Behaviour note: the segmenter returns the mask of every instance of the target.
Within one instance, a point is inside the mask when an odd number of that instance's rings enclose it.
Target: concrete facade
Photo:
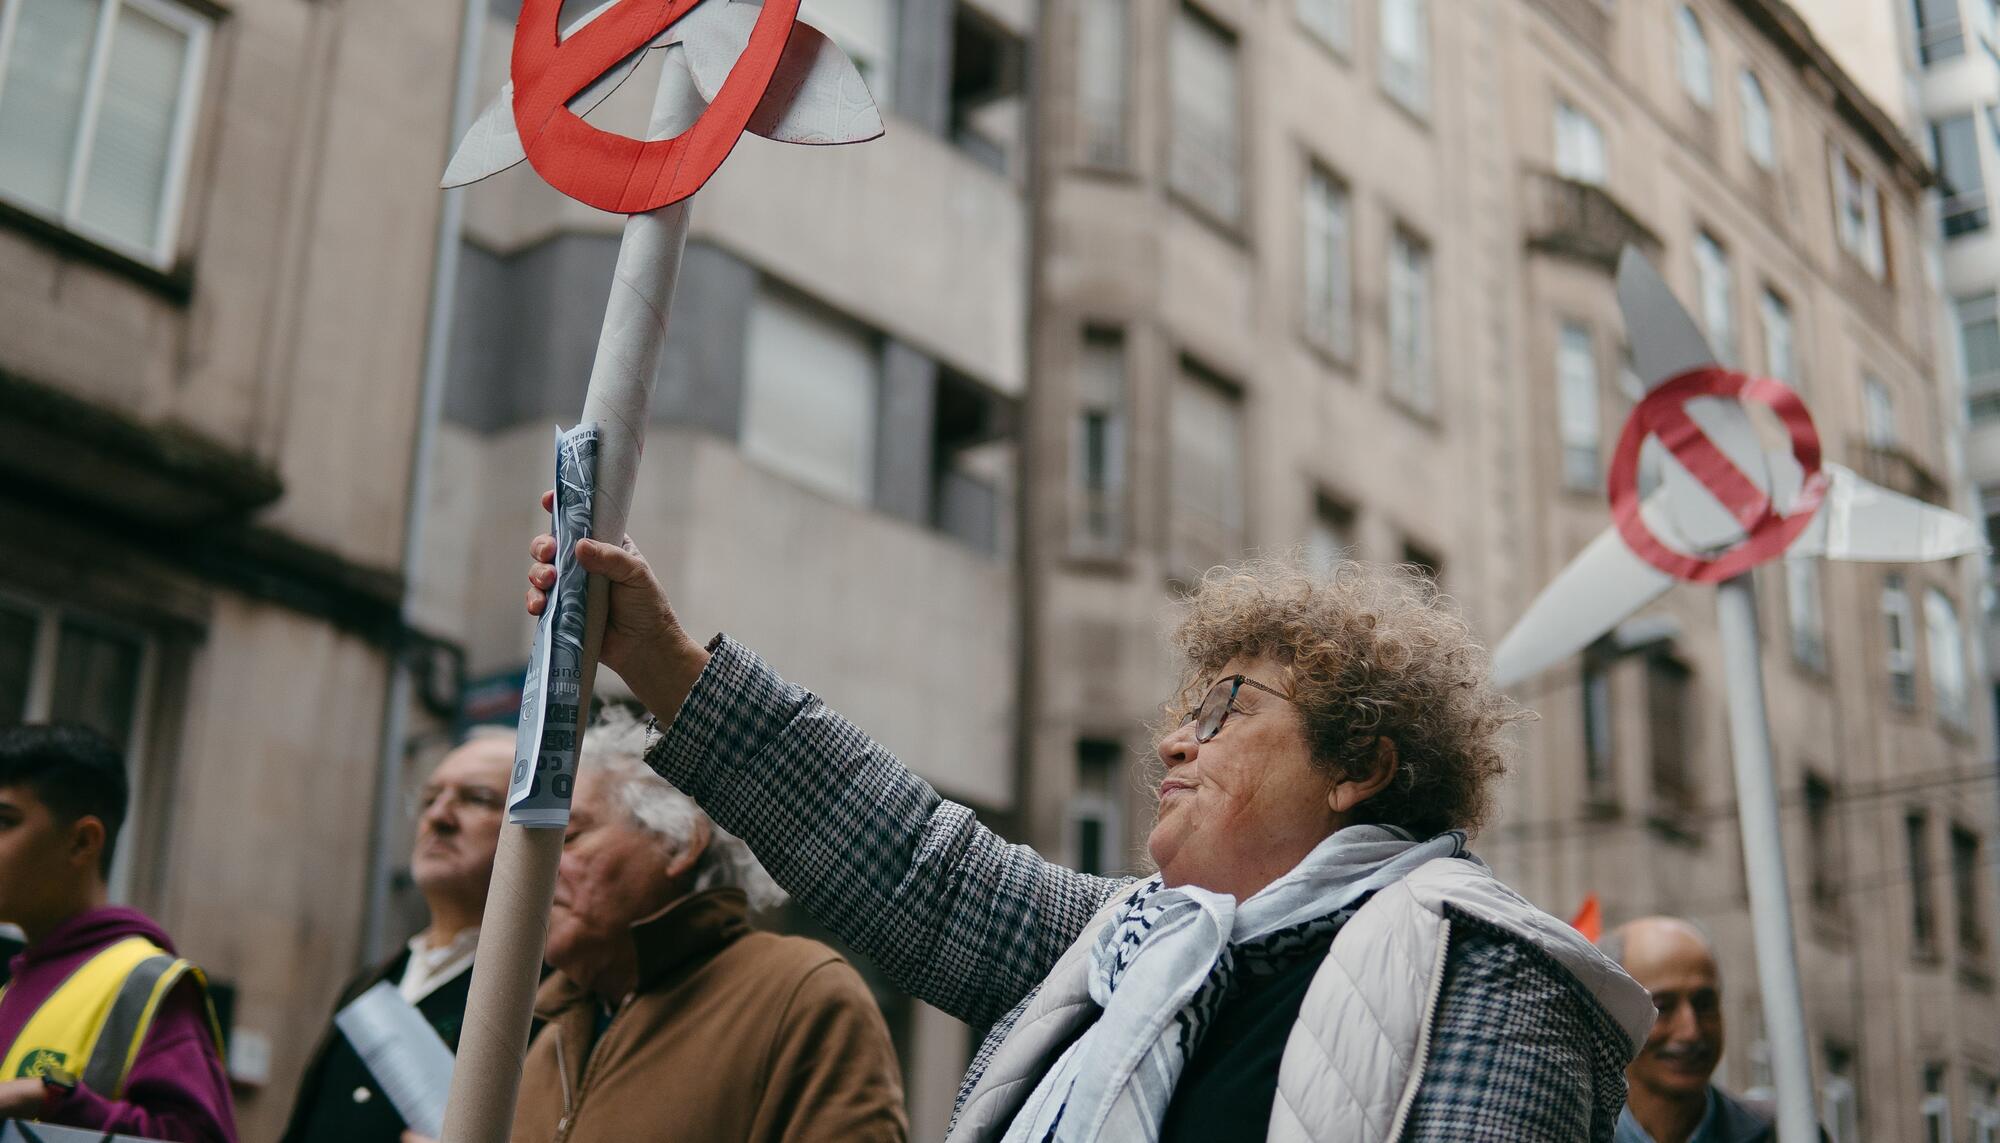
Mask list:
[[[1601,475],[1633,397],[1610,270],[1622,242],[1638,243],[1699,315],[1698,234],[1723,250],[1731,361],[1756,372],[1788,372],[1811,404],[1828,456],[1897,489],[1971,511],[1969,491],[1953,460],[1961,422],[1951,354],[1938,348],[1923,157],[1790,7],[1758,0],[1694,0],[1708,58],[1710,107],[1692,101],[1680,77],[1676,3],[1503,0],[1441,4],[1070,3],[1045,11],[1036,284],[1026,512],[1028,838],[1045,852],[1078,861],[1092,814],[1120,824],[1110,868],[1141,872],[1151,807],[1147,730],[1171,684],[1158,633],[1170,590],[1192,570],[1180,548],[1175,470],[1213,474],[1201,437],[1177,434],[1173,407],[1194,362],[1230,395],[1240,446],[1240,549],[1343,549],[1363,559],[1442,564],[1442,583],[1492,641],[1607,520]],[[1993,773],[1988,702],[1966,686],[1980,617],[1978,573],[1969,560],[1913,568],[1829,565],[1818,573],[1816,624],[1778,566],[1757,572],[1788,850],[1819,1081],[1842,1138],[1920,1138],[1927,1106],[1967,1132],[1994,1104]],[[1722,1078],[1738,1090],[1767,1084],[1717,646],[1708,593],[1684,587],[1641,614],[1591,659],[1595,702],[1586,715],[1584,664],[1559,666],[1517,696],[1542,716],[1519,734],[1520,759],[1481,849],[1505,876],[1559,915],[1599,893],[1610,923],[1658,910],[1694,915],[1718,935],[1728,980],[1732,1039]],[[1210,128],[1173,75],[1182,36],[1233,54],[1243,212],[1227,223],[1176,179],[1174,132]],[[1300,251],[1320,233],[1303,208],[1313,163],[1344,191],[1353,339],[1331,353],[1299,315],[1318,273]],[[1095,463],[1076,442],[1092,429],[1105,346],[1119,347],[1125,380],[1116,538],[1077,540]],[[1415,409],[1398,382],[1398,246],[1412,233],[1430,253],[1436,404]],[[1593,421],[1583,481],[1566,472],[1559,364],[1566,336],[1585,347]],[[1846,243],[1837,212],[1842,160],[1874,193]],[[1417,11],[1429,72],[1421,99],[1409,98],[1406,10]],[[1769,162],[1750,156],[1747,67],[1769,112]],[[1883,619],[1888,575],[1913,602],[1895,650]],[[1100,808],[1106,752],[1118,760],[1113,814]],[[1557,139],[1577,115],[1595,124],[1595,146]],[[1228,94],[1193,49],[1188,81]],[[1955,892],[1950,862],[1971,841],[1966,893]],[[1102,73],[1122,57],[1122,112]],[[1870,268],[1868,225],[1887,235]],[[1886,394],[1887,435],[1868,412]],[[1920,635],[1928,605],[1943,625]]]
[[[114,664],[129,650],[136,670],[125,679],[57,666],[18,709],[19,692],[0,695],[0,721],[56,715],[92,720],[126,741],[137,779],[116,894],[155,915],[233,1001],[229,1017],[242,1138],[275,1138],[327,1006],[360,957],[365,869],[390,646],[397,643],[403,525],[437,197],[430,177],[444,148],[456,11],[449,5],[233,0],[165,5],[206,47],[184,63],[185,150],[157,185],[170,205],[155,255],[89,237],[87,225],[0,193],[0,463],[13,490],[0,511],[24,553],[0,579],[0,607],[44,622],[34,655],[66,657],[81,632]],[[24,645],[11,627],[2,652],[11,662]]]

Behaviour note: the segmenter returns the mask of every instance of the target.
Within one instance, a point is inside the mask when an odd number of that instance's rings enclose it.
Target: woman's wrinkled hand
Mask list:
[[[665,722],[675,713],[707,662],[707,651],[687,635],[646,559],[627,535],[620,546],[585,538],[576,543],[576,563],[587,573],[604,576],[609,592],[605,632],[599,653],[600,662],[617,673],[646,707]],[[545,532],[531,540],[526,609],[530,615],[541,616],[556,579],[556,540]],[[552,508],[554,491],[544,493],[540,502],[545,512]]]

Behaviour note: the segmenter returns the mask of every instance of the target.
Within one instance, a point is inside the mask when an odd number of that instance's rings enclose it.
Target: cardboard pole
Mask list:
[[[1814,1143],[1818,1138],[1810,1052],[1795,945],[1757,631],[1756,602],[1750,573],[1743,573],[1718,587],[1718,621],[1723,649],[1738,802],[1767,1041],[1776,1088],[1778,1143]]]
[[[487,902],[445,1118],[443,1143],[505,1143],[509,1139],[564,830],[504,825]],[[600,425],[593,521],[593,537],[617,544],[624,533],[643,444],[644,428],[687,231],[687,200],[627,218],[583,411],[583,421]],[[658,138],[686,122],[701,105],[687,70],[667,62],[652,110],[651,135]],[[580,710],[587,712],[606,619],[606,583],[594,574],[588,581]]]

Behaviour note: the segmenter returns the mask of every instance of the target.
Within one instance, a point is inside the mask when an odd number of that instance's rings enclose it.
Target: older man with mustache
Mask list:
[[[1615,1143],[1764,1143],[1776,1137],[1770,1116],[1721,1091],[1711,1080],[1725,1047],[1719,971],[1710,941],[1689,921],[1671,917],[1649,917],[1626,923],[1604,938],[1603,949],[1652,995],[1659,1016],[1641,1051],[1627,1068],[1628,1102],[1617,1124]]]

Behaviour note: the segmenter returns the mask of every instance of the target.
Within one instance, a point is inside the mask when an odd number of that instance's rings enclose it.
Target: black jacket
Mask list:
[[[293,1110],[281,1143],[399,1143],[405,1124],[349,1043],[329,1021],[304,1074]],[[436,988],[416,1004],[416,1008],[455,1052],[458,1041],[471,980],[469,969]],[[388,963],[365,971],[346,984],[335,1005],[335,1013],[380,981],[400,981],[410,955],[407,949]]]

